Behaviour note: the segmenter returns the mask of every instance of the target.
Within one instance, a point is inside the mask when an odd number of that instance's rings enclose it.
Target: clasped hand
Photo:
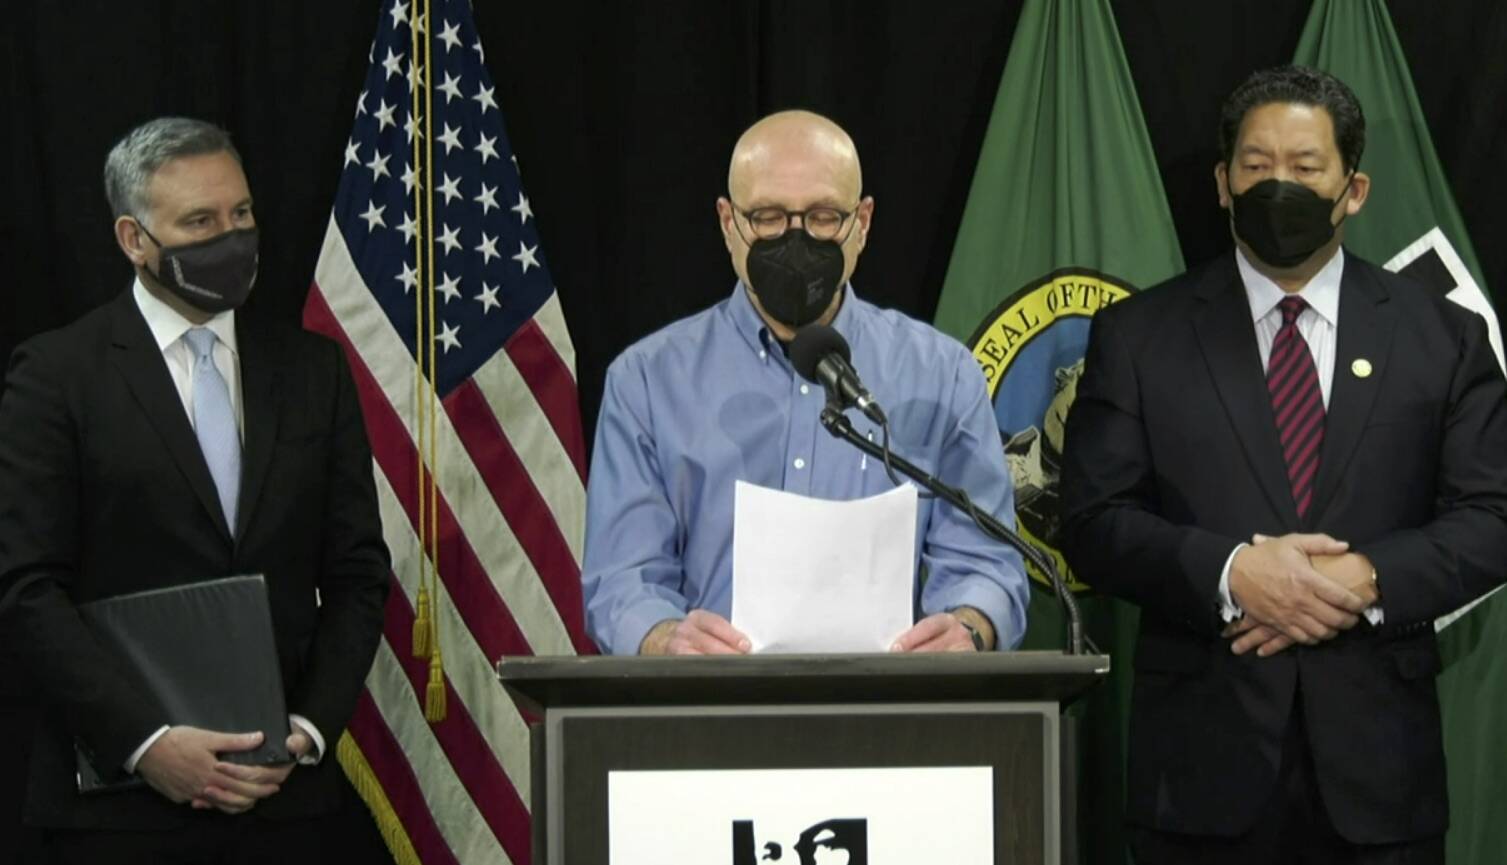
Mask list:
[[[1251,545],[1240,549],[1231,565],[1229,585],[1232,598],[1245,615],[1228,626],[1222,635],[1233,639],[1232,652],[1241,655],[1254,649],[1260,657],[1268,657],[1297,643],[1312,645],[1334,638],[1340,632],[1355,626],[1365,609],[1378,600],[1370,562],[1361,554],[1349,552],[1348,544],[1324,534],[1291,534],[1274,538],[1256,534]]]
[[[176,804],[190,803],[195,810],[214,808],[227,813],[237,814],[250,810],[257,802],[278,792],[294,767],[294,763],[265,766],[252,766],[226,762],[218,755],[254,749],[261,744],[263,736],[261,732],[232,734],[176,725],[158,738],[139,759],[136,772],[154,789]],[[286,746],[295,759],[309,752],[313,743],[303,731],[295,731],[287,738]]]

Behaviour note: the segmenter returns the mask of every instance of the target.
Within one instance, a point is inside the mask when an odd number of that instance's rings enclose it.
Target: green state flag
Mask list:
[[[986,374],[1014,484],[1019,530],[1054,555],[1065,576],[1072,577],[1059,553],[1058,483],[1063,426],[1076,389],[1092,315],[1106,305],[1183,271],[1182,257],[1130,72],[1107,0],[1027,0],[1017,25],[940,300],[935,324],[968,344]],[[1089,592],[1074,580],[1089,636],[1115,659],[1113,677],[1073,711],[1080,717],[1079,862],[1121,865],[1127,860],[1123,823],[1123,775],[1131,657],[1137,614],[1133,606]],[[1040,574],[1034,574],[1027,648],[1061,648],[1064,621]]]
[[[1314,3],[1293,62],[1326,70],[1353,88],[1362,105],[1367,123],[1367,143],[1360,167],[1374,179],[1371,194],[1362,215],[1346,223],[1346,246],[1363,257],[1413,277],[1435,291],[1481,314],[1487,321],[1499,363],[1503,357],[1500,332],[1471,243],[1432,144],[1404,56],[1382,0],[1318,0]],[[1437,621],[1446,669],[1437,682],[1443,711],[1451,811],[1447,861],[1453,865],[1480,865],[1502,862],[1507,850],[1507,822],[1501,819],[1502,802],[1507,801],[1507,749],[1500,732],[1507,727],[1507,592]]]

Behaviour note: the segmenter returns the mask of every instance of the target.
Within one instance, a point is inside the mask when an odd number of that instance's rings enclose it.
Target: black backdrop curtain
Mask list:
[[[715,222],[713,199],[724,190],[727,156],[741,128],[769,110],[799,106],[830,114],[852,132],[864,161],[866,191],[877,198],[876,226],[854,283],[868,298],[927,319],[933,312],[1019,9],[1019,0],[675,2],[475,2],[476,17],[507,124],[577,349],[582,407],[591,431],[605,366],[628,342],[726,295],[734,279]],[[247,314],[296,321],[317,259],[377,18],[394,0],[142,0],[138,2],[7,0],[4,92],[6,208],[0,209],[0,251],[9,286],[0,296],[0,357],[28,335],[63,324],[122,290],[131,275],[111,236],[99,174],[107,147],[130,127],[154,115],[182,112],[226,125],[243,151],[264,237],[262,275]],[[1252,69],[1289,60],[1308,12],[1308,0],[1117,0],[1114,9],[1185,255],[1190,264],[1211,258],[1231,244],[1213,194],[1214,132],[1221,98]],[[1395,0],[1390,6],[1436,143],[1492,287],[1507,286],[1506,218],[1494,206],[1507,190],[1500,168],[1507,139],[1507,6],[1495,0]]]
[[[582,407],[589,437],[606,365],[628,342],[725,296],[733,282],[712,204],[724,190],[727,157],[740,130],[771,109],[803,106],[830,115],[851,131],[863,158],[866,191],[878,200],[874,230],[854,283],[867,298],[928,320],[933,312],[1021,2],[1014,0],[900,2],[803,0],[618,2],[475,0],[477,26],[577,350]],[[394,0],[5,0],[0,5],[0,117],[5,129],[0,157],[5,206],[0,208],[0,357],[31,334],[64,324],[124,289],[131,273],[113,242],[99,174],[107,148],[127,129],[155,115],[187,113],[227,126],[244,155],[263,235],[262,276],[246,314],[297,322],[323,236],[377,17]],[[1187,262],[1206,261],[1231,245],[1211,184],[1219,102],[1250,70],[1290,60],[1308,11],[1308,0],[1115,0],[1113,6]],[[1501,168],[1507,140],[1507,5],[1497,0],[1393,0],[1389,3],[1436,146],[1484,266],[1488,289],[1507,290],[1507,219],[1496,206],[1507,191]],[[0,767],[0,798],[16,777],[13,765]],[[24,691],[9,672],[0,678],[0,690]]]

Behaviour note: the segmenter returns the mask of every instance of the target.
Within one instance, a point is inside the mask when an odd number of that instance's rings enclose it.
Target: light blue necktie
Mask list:
[[[241,473],[241,441],[227,384],[214,363],[213,352],[217,337],[211,330],[202,327],[189,330],[184,336],[194,354],[192,381],[192,411],[197,438],[217,491],[230,531],[235,534],[237,505]]]

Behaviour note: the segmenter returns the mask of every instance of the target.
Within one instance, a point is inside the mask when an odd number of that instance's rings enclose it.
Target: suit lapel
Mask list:
[[[1367,423],[1386,372],[1394,320],[1386,304],[1389,298],[1384,286],[1365,270],[1364,264],[1354,257],[1347,257],[1341,283],[1338,329],[1334,369],[1319,468],[1315,484],[1315,499],[1308,518],[1316,526],[1335,493]],[[1355,367],[1360,360],[1369,364],[1369,372],[1364,376],[1357,374]]]
[[[227,541],[232,538],[213,481],[181,399],[175,388],[163,357],[130,292],[126,292],[115,304],[112,328],[112,357],[132,394],[162,439],[170,456]]]
[[[237,318],[237,335],[245,426],[243,461],[236,538],[243,537],[265,482],[277,438],[280,412],[278,395],[280,376],[276,363],[278,349],[260,333],[254,333],[244,325],[244,315]]]
[[[1204,306],[1195,315],[1195,331],[1221,402],[1262,488],[1287,529],[1297,527],[1298,519],[1281,451],[1247,297],[1231,256],[1226,267],[1212,268],[1197,292]]]

